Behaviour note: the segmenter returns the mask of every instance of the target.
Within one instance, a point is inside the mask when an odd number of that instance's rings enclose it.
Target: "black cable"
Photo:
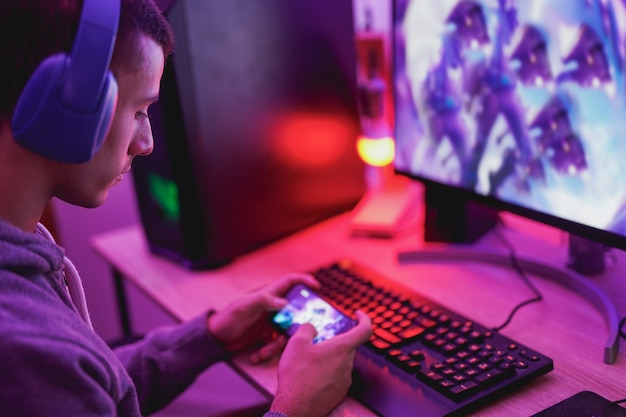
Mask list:
[[[513,269],[515,270],[524,282],[531,290],[535,295],[535,297],[524,301],[515,306],[503,324],[492,329],[497,332],[498,332],[510,323],[517,311],[526,305],[543,300],[543,295],[530,280],[519,264],[516,254],[514,245],[510,242],[502,232],[498,226],[494,230],[494,234],[507,250],[509,250],[509,255]],[[598,417],[605,417],[605,415],[609,409],[622,403],[626,403],[626,398],[614,401],[613,401],[606,405],[602,412]],[[619,334],[622,338],[626,338],[626,332],[623,327],[626,323],[626,316],[619,321]],[[501,222],[499,226],[503,226]]]
[[[613,401],[606,405],[599,417],[604,417],[604,416],[610,408],[619,404],[622,403],[626,402],[626,398],[624,398],[624,399]]]
[[[529,279],[524,271],[519,264],[513,244],[503,235],[499,227],[494,228],[495,235],[509,252],[509,256],[511,263],[511,265],[518,275],[527,286],[534,293],[535,297],[531,298],[520,303],[511,311],[504,323],[499,326],[493,328],[494,331],[498,332],[509,324],[518,310],[527,305],[533,303],[538,302],[543,300],[543,296],[542,294]]]

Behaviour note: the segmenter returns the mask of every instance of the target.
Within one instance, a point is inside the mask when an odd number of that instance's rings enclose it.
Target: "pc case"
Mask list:
[[[151,251],[193,269],[216,268],[246,253],[329,217],[351,209],[365,192],[364,167],[354,147],[359,128],[356,94],[355,50],[351,0],[247,0],[239,1],[207,0],[180,0],[169,3],[166,15],[174,30],[177,43],[175,51],[166,64],[159,101],[150,108],[155,146],[152,156],[135,159],[133,177],[143,229]]]

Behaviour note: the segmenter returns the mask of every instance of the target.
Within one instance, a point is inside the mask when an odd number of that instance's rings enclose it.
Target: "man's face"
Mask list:
[[[153,149],[153,140],[150,122],[147,115],[148,108],[158,97],[161,79],[164,67],[164,56],[162,48],[153,40],[145,35],[141,37],[141,63],[135,71],[123,70],[116,76],[119,89],[117,105],[111,127],[100,149],[91,160],[83,164],[71,165],[63,164],[61,179],[57,184],[55,195],[66,202],[85,207],[97,207],[104,202],[110,189],[122,180],[123,174],[130,170],[133,157],[149,155]]]

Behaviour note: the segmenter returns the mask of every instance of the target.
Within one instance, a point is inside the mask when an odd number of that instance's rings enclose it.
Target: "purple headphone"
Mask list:
[[[115,79],[109,68],[118,28],[120,11],[120,0],[85,0],[76,38],[70,54],[60,53],[46,58],[34,72],[20,96],[12,120],[13,135],[21,146],[44,157],[63,162],[80,163],[88,161],[99,149],[110,126],[117,100],[118,87]]]

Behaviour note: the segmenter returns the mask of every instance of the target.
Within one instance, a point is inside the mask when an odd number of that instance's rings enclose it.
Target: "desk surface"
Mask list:
[[[488,327],[500,325],[516,304],[532,296],[531,292],[511,269],[477,262],[422,262],[409,265],[398,263],[397,256],[399,251],[424,247],[419,226],[392,239],[355,238],[350,236],[351,212],[323,222],[280,241],[241,257],[227,266],[211,271],[191,271],[149,253],[141,227],[135,226],[95,236],[92,242],[97,252],[125,277],[180,321],[190,319],[210,307],[219,308],[246,292],[289,272],[310,270],[342,257],[349,257],[402,282],[425,296]],[[603,315],[578,293],[555,281],[531,275],[533,282],[543,294],[545,300],[523,307],[502,333],[554,359],[553,371],[494,403],[475,411],[471,416],[529,416],[580,391],[591,390],[613,401],[626,397],[626,343],[622,343],[615,364],[603,363],[603,349],[607,339],[608,327]],[[504,234],[515,246],[519,257],[529,256],[560,268],[565,264],[567,250],[563,232],[506,214]],[[620,318],[626,313],[626,259],[622,251],[615,251],[606,271],[600,275],[587,278],[604,290],[615,305]],[[250,366],[243,355],[233,361],[232,366],[266,394],[272,395],[276,388],[276,361],[258,366]],[[353,399],[348,398],[333,412],[333,416],[373,416],[371,412]],[[495,236],[487,235],[478,245],[485,248],[501,246]]]

